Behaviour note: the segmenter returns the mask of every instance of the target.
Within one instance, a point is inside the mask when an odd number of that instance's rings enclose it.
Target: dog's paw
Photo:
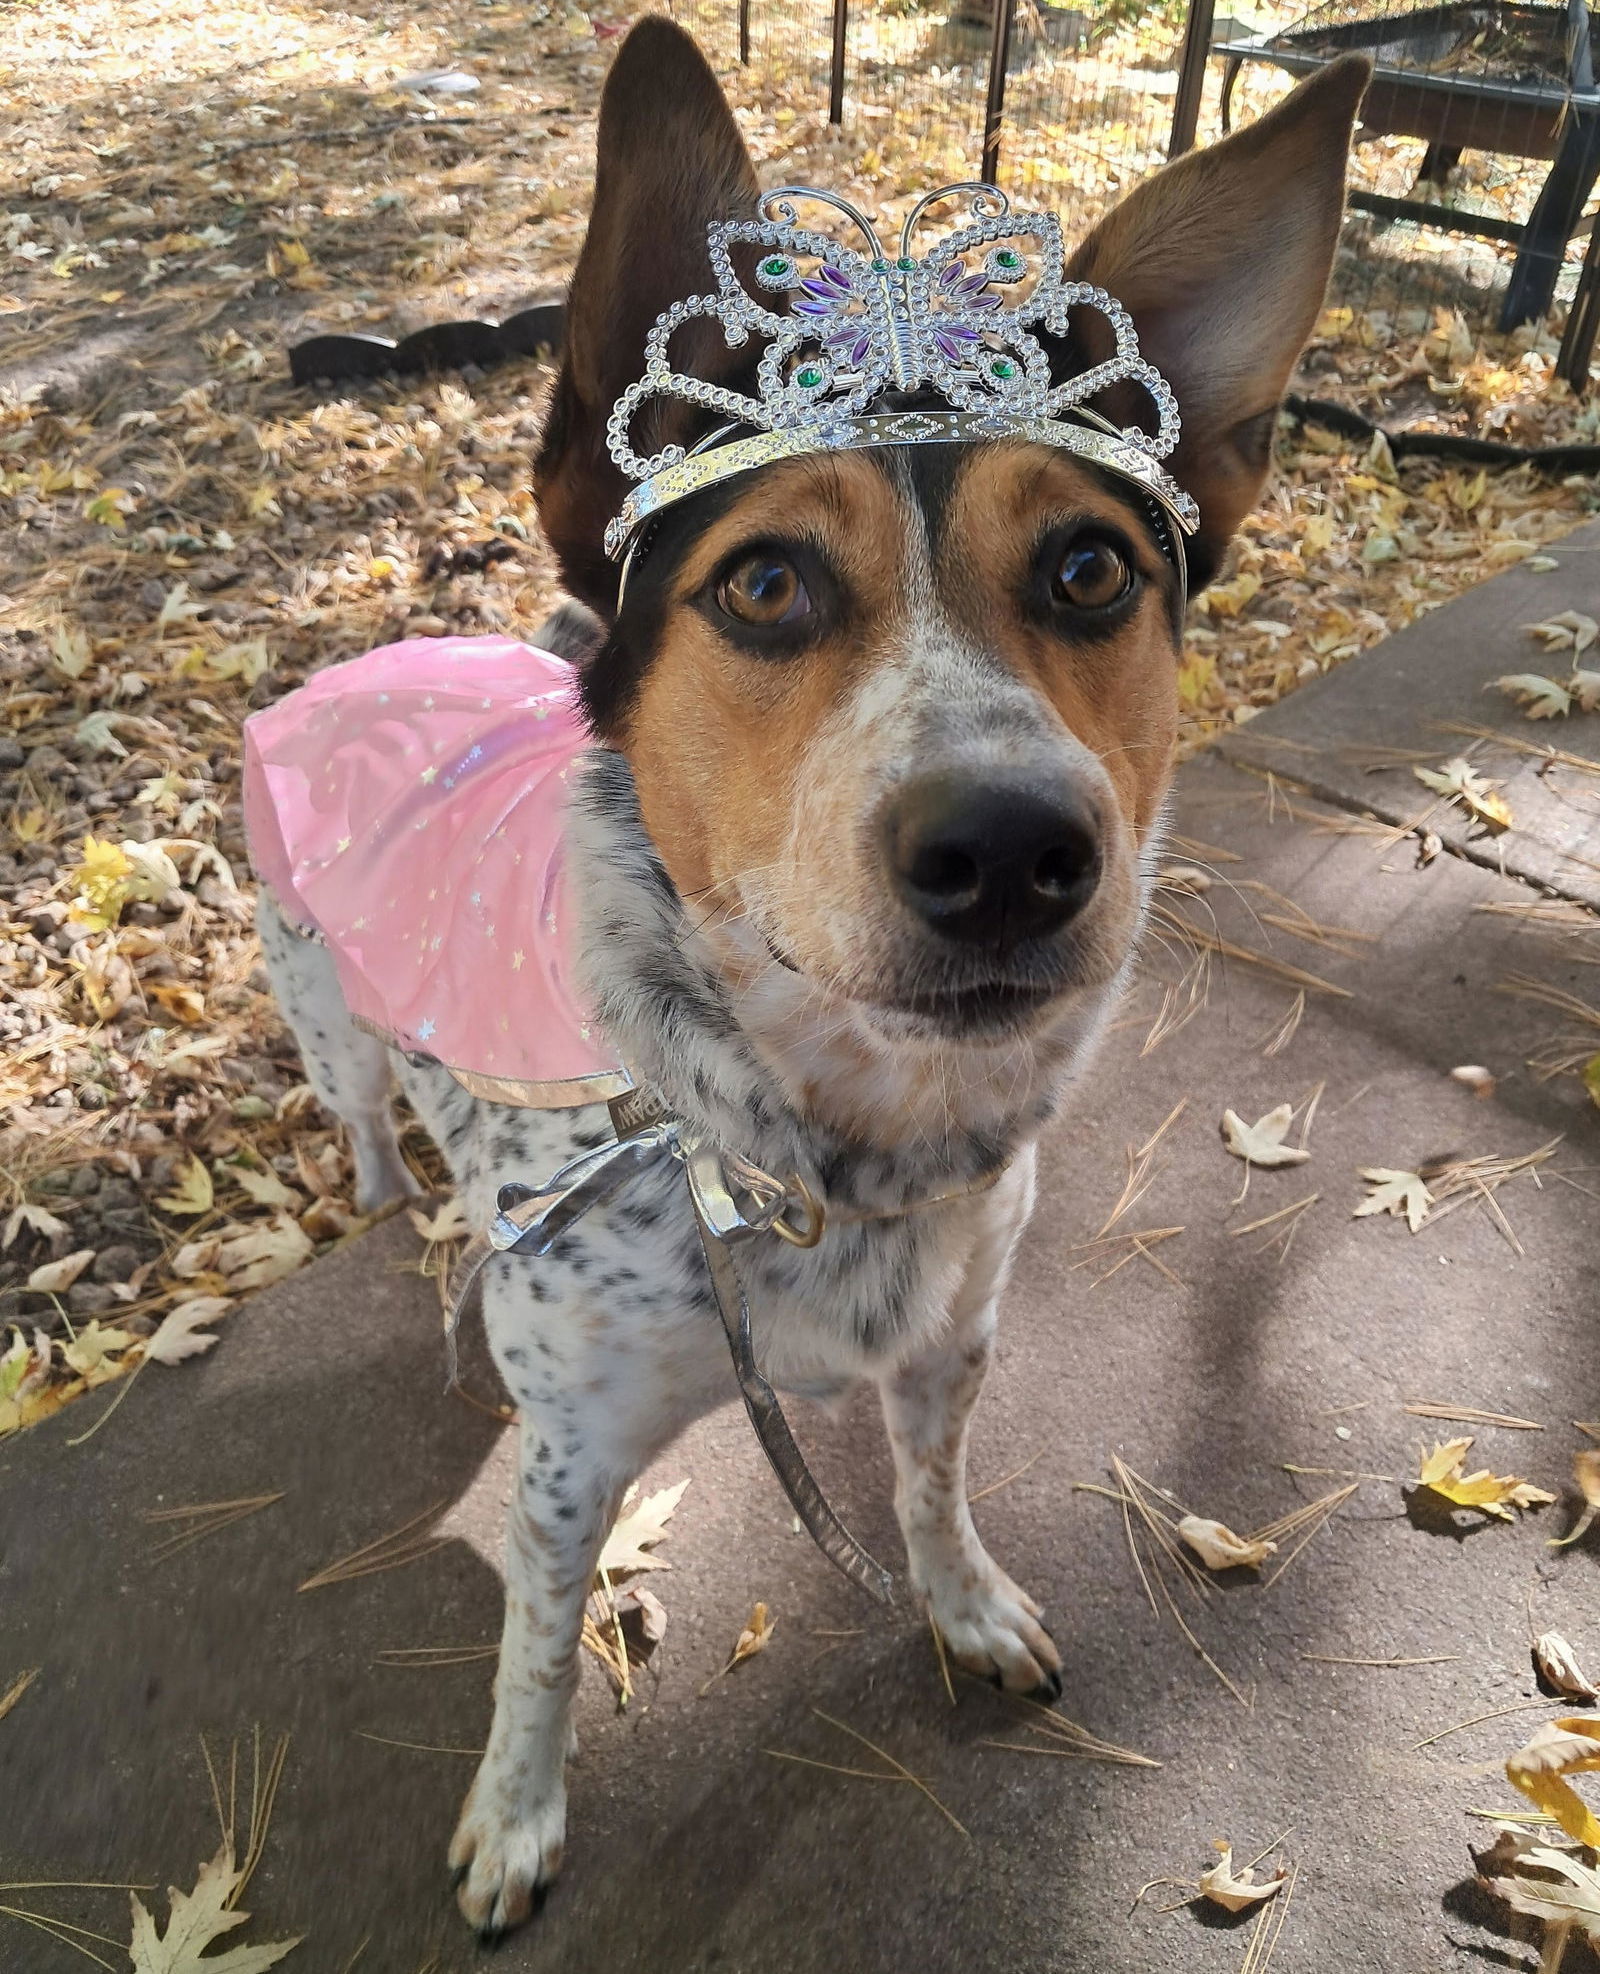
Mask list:
[[[1061,1693],[1061,1657],[1051,1637],[1040,1622],[1040,1606],[984,1554],[928,1574],[923,1586],[933,1620],[951,1657],[967,1671],[996,1680],[1007,1690],[1052,1701]]]
[[[565,1828],[565,1796],[563,1790],[535,1805],[513,1809],[509,1804],[493,1807],[494,1793],[475,1785],[464,1806],[449,1852],[459,1909],[468,1923],[487,1939],[495,1939],[536,1914],[562,1863]]]

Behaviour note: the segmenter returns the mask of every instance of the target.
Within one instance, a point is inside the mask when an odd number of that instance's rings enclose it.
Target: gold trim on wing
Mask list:
[[[567,1109],[608,1102],[635,1089],[634,1079],[626,1069],[600,1071],[581,1077],[538,1081],[500,1077],[463,1068],[408,1048],[393,1033],[358,1014],[350,1015],[355,1026],[394,1048],[415,1066],[427,1065],[441,1067],[467,1092],[480,1100],[515,1107],[538,1109]]]

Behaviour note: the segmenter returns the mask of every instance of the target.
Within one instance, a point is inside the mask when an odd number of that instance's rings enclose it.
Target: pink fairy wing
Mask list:
[[[551,654],[506,638],[446,638],[405,641],[328,669],[245,724],[245,821],[255,869],[290,920],[328,943],[352,1014],[404,1049],[434,1056],[465,1078],[526,1087],[495,1094],[538,1105],[592,1101],[627,1086],[627,1077],[571,986],[570,922],[563,897],[563,812],[587,745],[571,666]]]

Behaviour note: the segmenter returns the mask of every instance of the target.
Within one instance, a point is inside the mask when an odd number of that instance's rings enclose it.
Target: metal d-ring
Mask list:
[[[800,1249],[814,1248],[822,1239],[827,1223],[825,1205],[812,1192],[798,1173],[791,1173],[785,1186],[784,1208],[771,1222],[770,1231],[789,1244]],[[796,1194],[805,1211],[806,1219],[802,1226],[797,1227],[786,1217],[789,1205]]]

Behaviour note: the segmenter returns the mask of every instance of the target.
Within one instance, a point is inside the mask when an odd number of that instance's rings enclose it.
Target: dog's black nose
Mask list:
[[[922,776],[908,784],[891,803],[884,820],[888,862],[896,888],[909,907],[939,935],[968,943],[1008,947],[1055,932],[1081,911],[1092,896],[1100,875],[1099,833],[1085,800],[1067,785],[1020,778],[946,771]]]

